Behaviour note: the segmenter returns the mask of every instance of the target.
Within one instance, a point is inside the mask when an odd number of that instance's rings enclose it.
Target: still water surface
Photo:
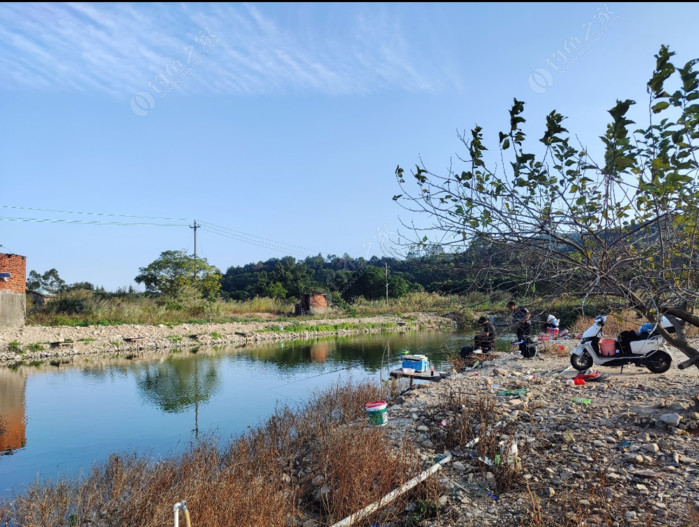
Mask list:
[[[0,498],[10,498],[37,479],[75,478],[87,474],[94,463],[101,463],[112,453],[136,452],[155,457],[166,456],[186,450],[193,441],[213,434],[224,442],[263,422],[280,405],[296,406],[307,401],[313,392],[347,379],[377,381],[388,378],[388,371],[400,367],[400,350],[407,349],[413,354],[425,354],[437,370],[447,368],[446,351],[457,352],[469,339],[465,334],[445,332],[415,332],[393,335],[368,335],[243,347],[226,347],[216,350],[183,351],[148,360],[140,359],[118,363],[63,365],[59,368],[23,366],[14,370],[0,367]]]

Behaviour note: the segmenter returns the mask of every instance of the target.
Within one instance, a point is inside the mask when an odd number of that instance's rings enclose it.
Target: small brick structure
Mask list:
[[[310,314],[314,312],[322,312],[328,309],[328,302],[326,294],[302,294],[300,299],[295,306],[295,315],[301,315]]]
[[[8,290],[18,293],[25,294],[26,290],[26,257],[13,254],[0,254],[0,273],[10,273],[11,277],[7,278],[7,281],[0,279],[0,290]]]
[[[25,320],[26,312],[26,257],[13,254],[0,254],[0,275],[9,273],[9,277],[0,278],[0,326],[10,326],[23,325]]]

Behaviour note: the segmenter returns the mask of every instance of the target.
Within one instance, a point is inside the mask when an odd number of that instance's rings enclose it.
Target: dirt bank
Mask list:
[[[305,339],[324,336],[434,329],[450,329],[455,327],[453,320],[437,314],[423,313],[400,314],[358,318],[302,319],[291,321],[240,322],[201,324],[185,324],[173,326],[157,325],[135,325],[68,327],[25,326],[16,328],[1,328],[0,333],[0,364],[11,364],[23,361],[65,359],[73,356],[163,350],[189,347]]]

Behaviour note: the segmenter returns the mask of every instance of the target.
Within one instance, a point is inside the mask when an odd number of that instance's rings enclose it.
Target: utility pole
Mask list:
[[[196,232],[200,225],[197,225],[196,219],[195,218],[193,226],[189,226],[192,230],[193,228],[194,238],[194,259],[195,263],[194,274],[194,281],[196,281],[197,277],[197,269],[196,265],[197,251],[197,241]]]
[[[385,264],[385,273],[386,285],[386,306],[388,309],[388,296],[389,292],[388,273],[388,266],[386,262]]]
[[[196,224],[198,223],[194,219],[194,224],[193,226],[189,226],[194,232],[194,255],[195,259],[197,255],[197,242],[196,231],[201,226]]]

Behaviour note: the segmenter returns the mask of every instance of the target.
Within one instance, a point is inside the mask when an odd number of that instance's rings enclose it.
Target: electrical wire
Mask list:
[[[274,250],[286,253],[286,254],[295,255],[299,257],[304,257],[308,255],[296,250],[284,247],[242,237],[229,232],[213,229],[209,227],[202,226],[201,229],[207,232],[231,239],[265,248]]]
[[[5,205],[0,205],[0,208],[5,208],[21,210],[27,210],[45,212],[49,212],[65,214],[93,215],[100,216],[119,217],[141,219],[152,219],[176,221],[189,221],[189,218],[174,218],[166,217],[144,216],[105,213],[91,212],[69,211],[50,209],[45,209],[28,207]]]
[[[237,230],[226,227],[213,224],[209,222],[200,222],[203,224],[221,231],[235,233],[243,236],[252,238],[256,238],[265,242],[269,242],[275,245],[287,246],[288,247],[300,249],[307,251],[312,251],[309,248],[275,240],[247,233]]]
[[[186,224],[169,222],[190,221],[186,218],[162,217],[79,211],[72,211],[8,205],[0,204],[0,208],[74,215],[87,215],[105,217],[162,220],[167,223],[149,222],[129,222],[51,218],[33,218],[0,216],[0,221],[28,222],[35,223],[95,225],[106,226],[160,226],[175,227],[190,226]],[[224,237],[265,248],[274,250],[297,256],[301,258],[305,257],[312,251],[308,248],[248,233],[238,230],[204,221],[198,226],[204,231]]]
[[[153,226],[176,227],[187,226],[186,224],[168,223],[142,222],[128,222],[106,221],[90,220],[92,221],[82,220],[59,219],[43,218],[28,218],[8,217],[0,216],[0,221],[9,221],[26,222],[45,223],[68,224],[99,225],[122,226]]]

